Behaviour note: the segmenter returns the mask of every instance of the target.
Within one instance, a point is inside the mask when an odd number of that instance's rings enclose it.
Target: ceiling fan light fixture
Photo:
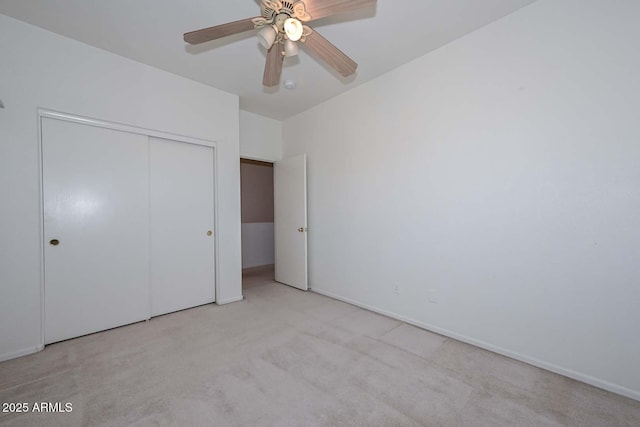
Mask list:
[[[297,56],[299,52],[299,48],[297,43],[289,39],[285,41],[284,46],[285,57],[290,57]]]
[[[277,34],[277,29],[273,26],[267,26],[257,33],[257,37],[260,43],[265,49],[269,50],[273,45],[275,41]]]
[[[302,23],[298,20],[294,18],[290,18],[285,21],[284,26],[284,30],[286,34],[288,39],[294,42],[299,41],[303,34],[303,27]]]
[[[370,6],[375,6],[378,0],[261,0],[261,16],[247,18],[189,32],[183,34],[183,40],[193,46],[251,31],[256,32],[260,44],[267,50],[266,61],[263,76],[263,85],[270,88],[280,86],[285,56],[294,56],[298,51],[299,46],[295,43],[299,41],[316,57],[344,77],[355,75],[358,64],[321,35],[303,23],[307,23],[331,16]]]

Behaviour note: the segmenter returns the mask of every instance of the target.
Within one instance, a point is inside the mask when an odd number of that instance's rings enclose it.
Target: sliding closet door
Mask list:
[[[214,148],[154,138],[150,142],[151,276],[151,314],[155,316],[213,302],[215,297],[214,252]]]
[[[42,131],[44,208],[45,343],[50,343],[146,319],[149,313],[149,256],[148,137],[53,119],[42,118]]]

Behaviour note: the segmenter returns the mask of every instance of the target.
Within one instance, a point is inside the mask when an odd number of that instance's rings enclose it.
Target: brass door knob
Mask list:
[[[208,231],[207,232],[207,236],[212,236],[213,232],[210,230]]]
[[[303,232],[305,231],[304,227],[300,227],[299,229],[298,227],[298,231],[302,233]]]
[[[59,245],[60,241],[57,239],[51,239],[49,243],[54,246],[55,246]]]

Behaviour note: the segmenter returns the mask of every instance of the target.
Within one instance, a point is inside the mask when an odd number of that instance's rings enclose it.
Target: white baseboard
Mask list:
[[[315,287],[310,290],[316,293],[357,306],[370,311],[390,317],[432,332],[470,344],[480,348],[494,352],[511,358],[555,373],[629,398],[640,401],[640,392],[569,369],[522,354],[505,349],[488,343],[422,322],[350,299],[341,296],[329,291],[326,291]]]
[[[247,268],[243,268],[242,273],[243,275],[248,274],[257,273],[266,271],[270,271],[275,269],[275,265],[273,264],[265,264],[267,265],[256,266]]]
[[[219,305],[223,305],[235,302],[241,301],[245,298],[241,295],[240,296],[226,299],[224,300],[220,300],[216,301],[216,304]]]
[[[44,349],[44,345],[38,345],[38,346],[25,349],[15,352],[0,354],[0,362],[8,360],[27,355],[31,354],[36,353],[43,350]]]

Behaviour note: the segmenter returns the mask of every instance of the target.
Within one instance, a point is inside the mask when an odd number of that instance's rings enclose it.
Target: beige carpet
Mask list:
[[[640,426],[640,407],[639,403],[494,354],[313,293],[305,293],[270,281],[268,273],[257,273],[245,278],[245,301],[221,307],[210,305],[157,318],[141,323],[52,345],[38,354],[0,363],[0,402],[72,402],[72,413],[0,414],[0,425],[29,426],[460,426]]]

